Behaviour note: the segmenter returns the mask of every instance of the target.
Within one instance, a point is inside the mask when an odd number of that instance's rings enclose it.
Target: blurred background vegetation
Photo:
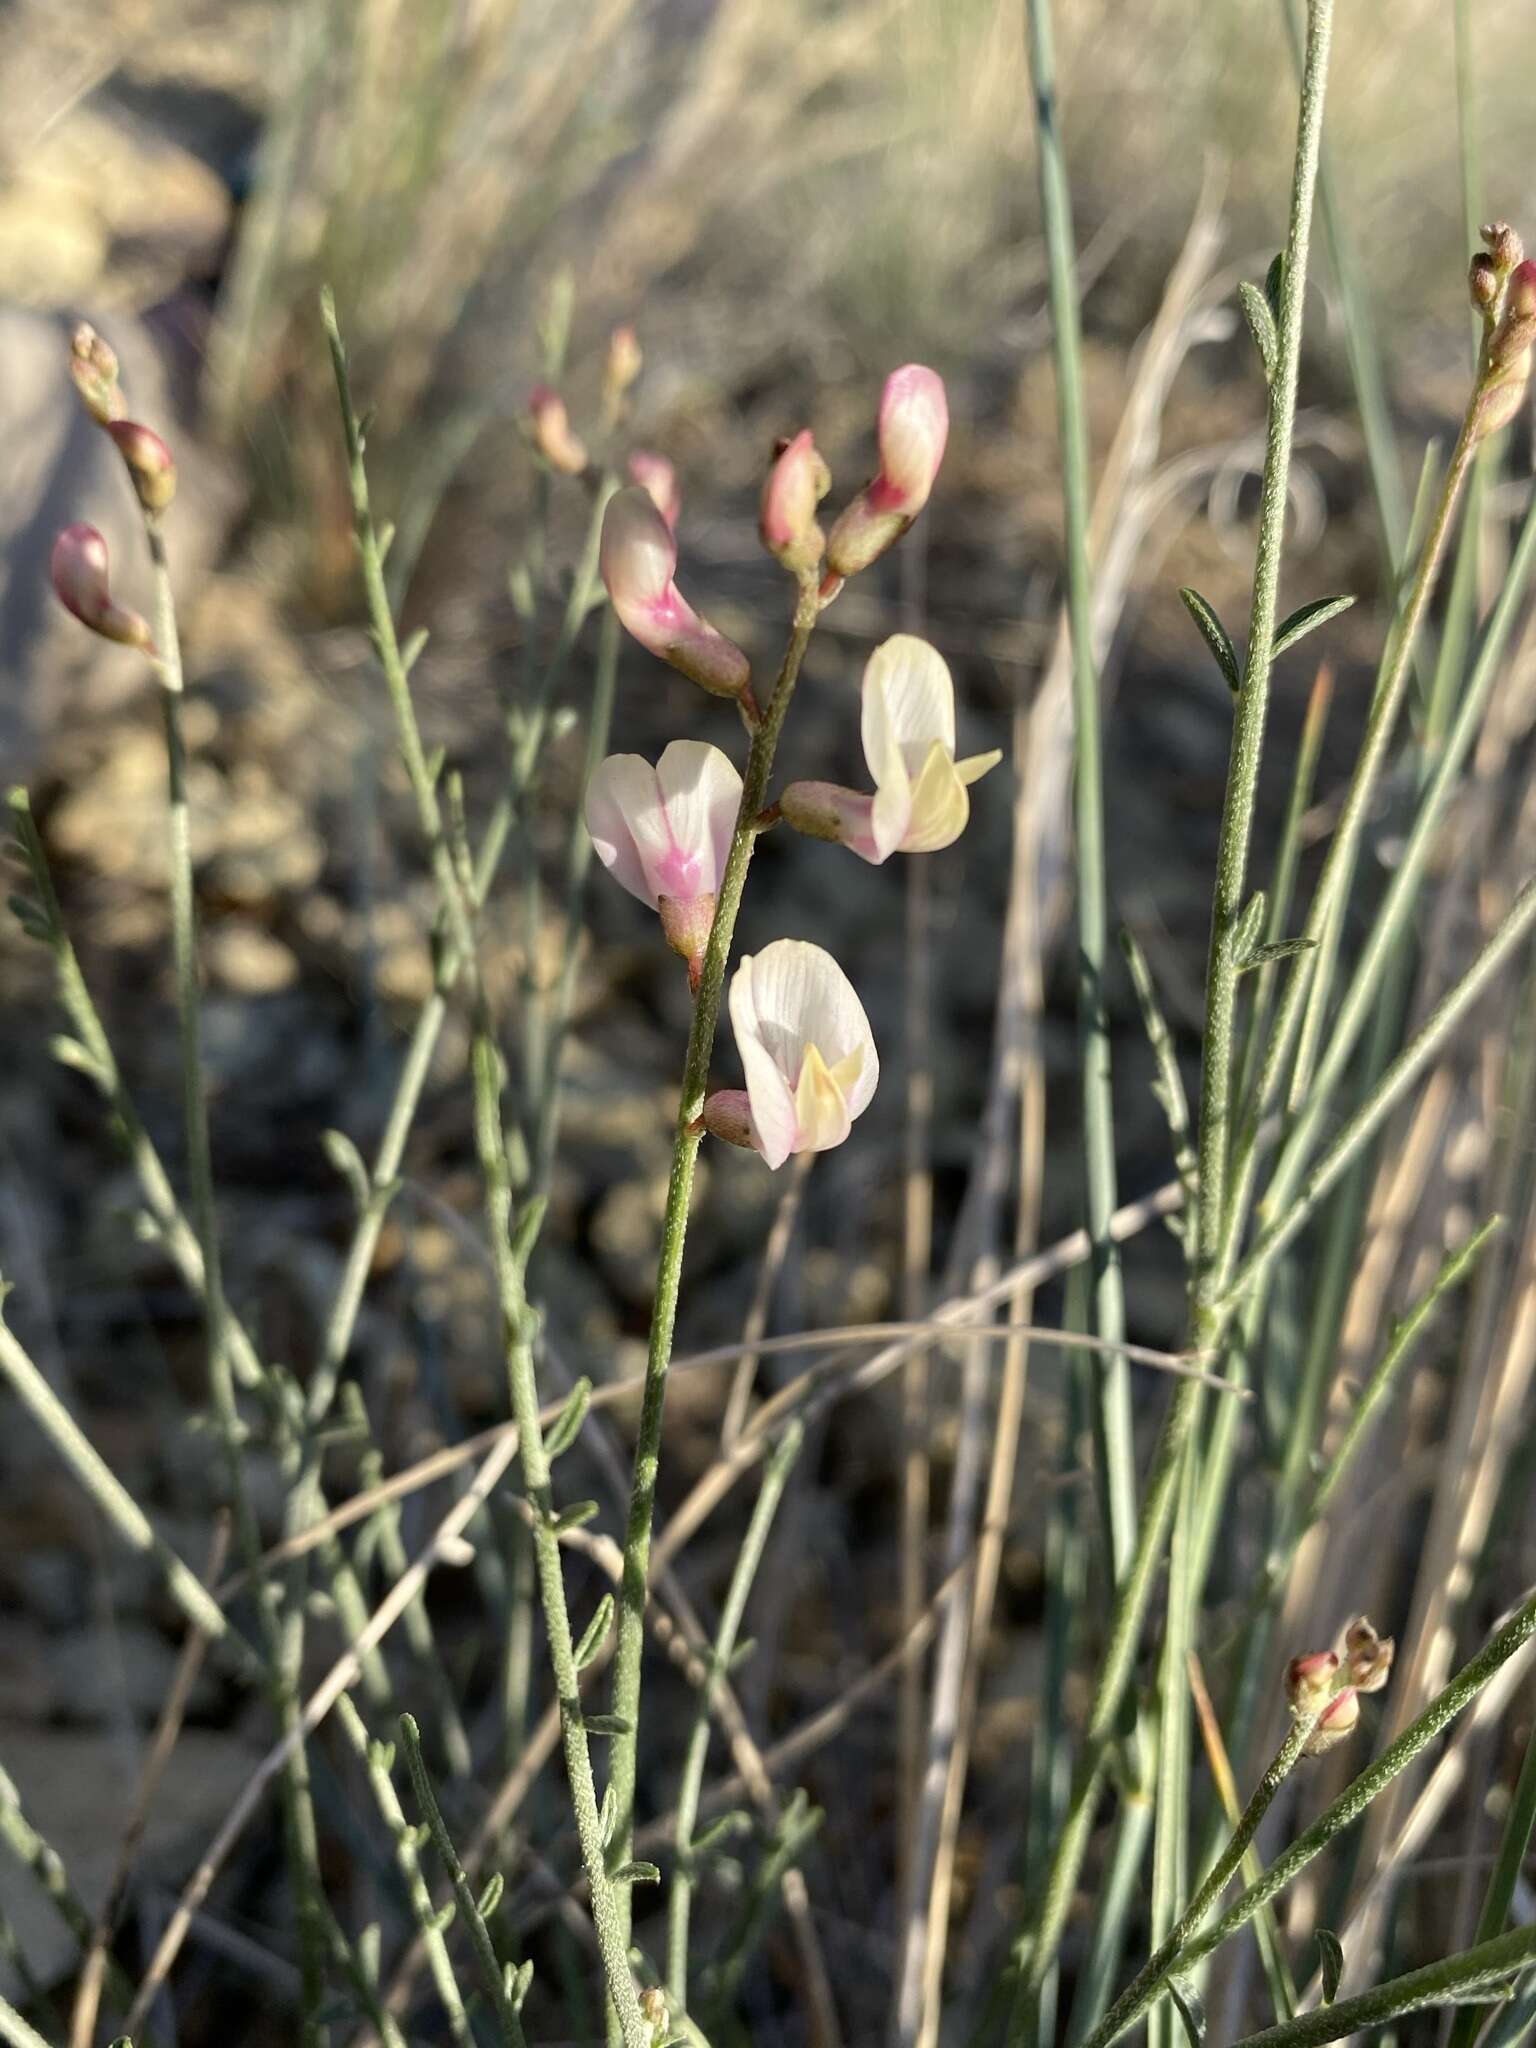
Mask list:
[[[756,491],[775,436],[812,423],[844,495],[866,475],[880,377],[914,357],[947,377],[954,434],[920,540],[849,589],[812,649],[784,773],[848,776],[855,758],[846,691],[876,639],[918,623],[956,667],[965,752],[1009,743],[1051,660],[1059,605],[1060,499],[1030,98],[1017,0],[9,0],[0,11],[0,425],[12,475],[0,513],[4,779],[29,781],[85,962],[151,1126],[177,1150],[155,708],[134,669],[65,638],[38,598],[40,549],[65,517],[131,530],[71,421],[65,337],[86,316],[120,349],[133,408],[177,447],[214,1122],[231,1285],[274,1357],[307,1356],[350,1215],[319,1133],[376,1129],[406,1015],[429,987],[431,907],[358,617],[348,502],[316,290],[334,285],[370,427],[376,510],[398,527],[390,568],[407,625],[430,625],[422,714],[483,810],[498,787],[497,737],[530,633],[511,592],[540,484],[520,428],[554,323],[570,320],[568,394],[578,430],[592,427],[609,330],[633,323],[646,365],[624,441],[664,451],[681,475],[682,587],[762,662],[777,651],[785,584],[756,544]],[[1079,241],[1094,459],[1102,464],[1141,392],[1132,517],[1107,579],[1108,803],[1114,912],[1142,936],[1185,1055],[1196,1042],[1212,851],[1229,735],[1225,695],[1176,598],[1183,581],[1242,616],[1263,396],[1231,292],[1264,269],[1281,235],[1293,133],[1293,47],[1278,0],[1062,0],[1057,31]],[[121,1470],[197,1557],[215,1480],[179,1416],[201,1373],[196,1310],[123,1220],[134,1198],[90,1091],[51,1061],[48,969],[9,924],[0,933],[0,1265],[44,1304],[41,1348]],[[1341,11],[1327,126],[1337,221],[1382,347],[1406,502],[1424,439],[1454,429],[1470,350],[1453,14],[1440,0]],[[21,1438],[0,1442],[0,1749],[84,1872],[103,1857],[98,1801],[161,1696],[174,1649],[152,1587],[94,1547],[70,1483]],[[598,1376],[631,1367],[644,1330],[686,992],[633,903],[594,890],[568,1066],[572,1093],[542,1281],[558,1343]],[[818,1164],[776,1305],[783,1328],[900,1311],[904,881],[774,835],[742,928],[748,949],[796,923],[843,958],[890,1053],[888,1085],[854,1145]],[[472,1152],[453,1029],[412,1146],[409,1200],[382,1240],[358,1366],[400,1459],[501,1414],[489,1295],[474,1253]],[[825,1429],[797,1500],[796,1570],[774,1594],[758,1717],[789,1726],[891,1642],[899,1428],[887,1412]],[[1365,599],[1329,633],[1337,700],[1318,788],[1324,804],[1360,722],[1382,627],[1382,554],[1332,268],[1316,262],[1286,608],[1326,589]],[[929,885],[936,1274],[968,1257],[962,1213],[990,1071],[1013,824],[1001,774]],[[841,1753],[868,1777],[826,1850],[818,1883],[854,2038],[877,2032],[892,1926],[888,1874],[862,1845],[890,1816],[890,1726],[879,1720]],[[1526,0],[1479,0],[1468,58],[1488,211],[1536,222],[1529,111],[1536,17]],[[688,1348],[737,1335],[778,1193],[754,1160],[709,1155],[684,1311]],[[1006,1802],[1041,1681],[1039,1528],[1012,1545],[977,1760],[984,1802]],[[161,1802],[170,1873],[224,1811],[254,1739],[210,1680],[191,1717],[199,1757]],[[1047,955],[1045,1236],[1079,1218],[1069,945]],[[1115,988],[1122,1186],[1137,1194],[1167,1176],[1166,1137],[1129,988]],[[250,1866],[198,1954],[208,2021],[244,1970],[281,1989],[280,1966],[254,1959],[272,1869]],[[626,648],[614,740],[649,751],[714,716],[685,683]],[[1179,1262],[1150,1241],[1129,1252],[1134,1336],[1180,1340]],[[1275,770],[1260,819],[1273,842],[1314,663],[1312,643],[1277,676]],[[580,732],[561,742],[533,845],[555,870],[580,777]],[[720,1388],[678,1389],[673,1486],[711,1455]],[[551,970],[547,930],[492,930],[490,967],[505,989]],[[1060,1382],[1043,1372],[1025,1477],[1056,1471],[1070,1419]],[[0,1878],[0,1900],[41,1976],[60,1966],[57,1926]],[[959,1912],[1008,1877],[985,1829],[962,1845]],[[586,506],[556,480],[551,561],[572,559]],[[471,1639],[455,1651],[470,1695],[489,1658]],[[121,553],[123,596],[141,602],[140,566]],[[1177,333],[1145,339],[1171,291]],[[728,1549],[690,1555],[706,1585]]]

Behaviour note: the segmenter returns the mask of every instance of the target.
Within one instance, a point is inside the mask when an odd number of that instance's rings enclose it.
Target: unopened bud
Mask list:
[[[634,329],[627,324],[613,329],[609,342],[603,386],[605,407],[611,417],[616,415],[625,396],[639,377],[643,364],[643,356]]]
[[[1469,290],[1474,310],[1486,316],[1491,314],[1498,300],[1500,287],[1499,273],[1492,257],[1484,252],[1478,252],[1472,259],[1469,272]]]
[[[1480,233],[1489,251],[1492,260],[1501,276],[1508,275],[1524,258],[1524,247],[1521,237],[1507,222],[1492,222],[1481,227]]]
[[[1286,1683],[1287,1699],[1297,1716],[1309,1716],[1318,1712],[1333,1695],[1340,1664],[1339,1656],[1331,1651],[1313,1653],[1293,1659],[1287,1669]]]
[[[53,590],[66,609],[91,630],[109,640],[153,652],[153,640],[148,624],[140,615],[113,602],[108,581],[109,559],[105,540],[98,530],[80,522],[66,527],[57,538],[51,556],[50,572]]]
[[[753,1147],[750,1101],[747,1091],[726,1089],[711,1094],[703,1104],[702,1118],[705,1127],[712,1135],[746,1150]]]
[[[651,1985],[640,1992],[638,2001],[642,2015],[654,2031],[654,2039],[658,2044],[666,2038],[670,2022],[669,2008],[665,1994],[659,1986]]]
[[[106,424],[106,429],[124,460],[141,506],[147,513],[156,514],[166,509],[175,497],[177,477],[175,461],[168,446],[158,434],[144,425],[129,420],[114,420]]]
[[[1536,262],[1526,259],[1515,267],[1506,286],[1502,311],[1484,346],[1483,378],[1473,430],[1473,440],[1479,440],[1509,423],[1520,409],[1530,377],[1533,347],[1536,343]]]
[[[1360,1717],[1358,1693],[1352,1688],[1347,1688],[1335,1694],[1323,1710],[1303,1747],[1302,1754],[1314,1758],[1325,1754],[1355,1731]]]
[[[679,591],[674,579],[678,548],[667,524],[646,490],[632,485],[615,493],[605,510],[600,547],[600,570],[613,607],[624,627],[643,645],[712,694],[740,698],[750,682],[750,666],[744,653],[698,614]]]
[[[832,577],[845,578],[866,567],[901,537],[928,499],[943,456],[948,430],[947,400],[942,379],[928,367],[913,364],[891,373],[883,389],[876,429],[881,466],[874,477],[839,516],[827,541],[827,564]]]
[[[701,979],[704,955],[715,916],[716,898],[712,892],[686,899],[662,895],[658,898],[657,907],[663,933],[671,949],[687,962],[691,990],[696,993]]]
[[[549,466],[564,474],[579,475],[587,468],[587,449],[571,428],[564,400],[551,386],[538,385],[529,394],[529,408],[534,444]]]
[[[675,532],[681,508],[680,491],[674,466],[665,456],[651,451],[637,450],[628,457],[627,470],[632,481],[646,491],[670,530]]]
[[[765,481],[760,508],[760,533],[765,547],[787,569],[796,574],[807,573],[820,562],[826,542],[815,515],[817,506],[830,487],[830,472],[815,447],[810,429],[804,429],[781,447]]]
[[[786,785],[779,799],[780,813],[784,821],[803,835],[833,843],[852,844],[868,833],[872,799],[856,791],[824,781],[801,781]]]
[[[1381,1638],[1367,1617],[1361,1616],[1349,1624],[1344,1637],[1344,1668],[1349,1684],[1360,1693],[1376,1693],[1386,1685],[1393,1661],[1395,1649],[1394,1638]]]
[[[82,403],[98,424],[107,425],[124,417],[125,402],[118,384],[119,366],[115,352],[89,324],[82,322],[75,328],[71,342],[71,375]]]

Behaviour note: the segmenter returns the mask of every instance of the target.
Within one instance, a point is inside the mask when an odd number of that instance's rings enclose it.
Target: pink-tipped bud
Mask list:
[[[1325,1754],[1353,1733],[1359,1722],[1360,1712],[1358,1693],[1351,1687],[1335,1693],[1324,1708],[1302,1749],[1302,1755],[1316,1757]]]
[[[147,513],[156,514],[166,509],[174,499],[177,480],[176,464],[169,448],[162,438],[148,427],[133,421],[118,420],[106,423],[106,429],[124,460],[141,506]]]
[[[927,501],[941,463],[948,434],[947,402],[942,378],[924,365],[908,365],[890,374],[883,389],[877,428],[880,467],[876,475],[837,519],[827,544],[827,564],[832,576],[844,578],[869,565],[904,533]]]
[[[1318,1712],[1334,1694],[1341,1659],[1335,1652],[1325,1651],[1294,1658],[1287,1668],[1286,1683],[1287,1699],[1297,1716],[1309,1716]]]
[[[613,330],[609,342],[603,386],[605,408],[611,417],[617,414],[624,398],[639,377],[643,364],[643,356],[633,326],[621,325]]]
[[[70,373],[83,405],[97,423],[105,426],[124,417],[125,402],[118,383],[119,366],[116,354],[89,324],[82,322],[75,328],[71,341]]]
[[[687,963],[690,988],[696,994],[702,977],[703,958],[715,916],[716,897],[712,892],[685,899],[662,895],[658,897],[657,907],[663,934],[669,947]]]
[[[681,509],[681,498],[675,468],[665,456],[651,451],[637,450],[628,457],[627,470],[632,482],[645,490],[660,513],[670,531],[675,532]]]
[[[675,585],[676,543],[666,522],[645,488],[631,486],[614,493],[604,514],[599,567],[617,616],[636,640],[712,694],[739,698],[749,682],[750,668],[746,656],[693,609]]]
[[[781,447],[766,479],[760,504],[760,532],[765,548],[787,569],[797,575],[809,573],[820,562],[826,541],[815,516],[817,506],[830,487],[830,472],[815,446],[810,429],[804,429]]]
[[[702,1112],[703,1125],[711,1134],[733,1145],[747,1149],[753,1149],[751,1104],[747,1090],[718,1090],[706,1099]]]
[[[1499,273],[1492,257],[1485,252],[1479,252],[1472,258],[1469,270],[1469,291],[1474,310],[1485,316],[1491,315],[1498,301],[1500,286]]]
[[[1500,276],[1505,276],[1521,262],[1524,256],[1524,245],[1518,233],[1507,222],[1492,222],[1481,227],[1480,232]]]
[[[147,622],[136,613],[112,602],[108,580],[109,560],[105,539],[97,529],[80,522],[66,527],[57,538],[51,556],[50,572],[53,589],[63,606],[92,631],[110,640],[153,652],[153,640]]]
[[[1533,348],[1536,344],[1536,261],[1520,260],[1508,278],[1501,313],[1485,341],[1483,377],[1472,439],[1479,440],[1508,424],[1517,414],[1524,399],[1531,372]]]
[[[571,428],[564,400],[552,387],[540,384],[530,391],[528,405],[534,444],[547,463],[562,474],[579,475],[587,468],[587,449]]]
[[[1381,1637],[1367,1617],[1361,1616],[1349,1624],[1343,1639],[1344,1667],[1348,1682],[1357,1692],[1370,1694],[1380,1691],[1387,1683],[1395,1653],[1395,1639]]]

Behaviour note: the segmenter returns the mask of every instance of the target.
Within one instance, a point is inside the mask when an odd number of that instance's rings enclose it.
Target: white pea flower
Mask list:
[[[783,816],[799,831],[845,844],[871,864],[881,864],[894,852],[927,852],[944,848],[959,838],[969,818],[968,787],[1001,761],[999,749],[957,761],[954,687],[948,666],[933,646],[915,636],[899,634],[883,642],[871,656],[863,674],[861,732],[866,762],[876,787],[873,796],[824,782],[791,783],[780,799]]]
[[[719,1091],[706,1102],[703,1121],[715,1134],[758,1150],[771,1168],[778,1168],[792,1154],[827,1150],[841,1144],[875,1092],[880,1065],[867,1017],[847,977],[829,953],[812,943],[782,939],[741,960],[730,985],[729,1010],[746,1078],[746,1089]]]
[[[742,779],[726,755],[715,746],[695,741],[671,741],[654,767],[638,754],[608,756],[591,775],[585,802],[585,820],[599,859],[625,889],[659,912],[668,943],[687,960],[695,987],[741,799]]]

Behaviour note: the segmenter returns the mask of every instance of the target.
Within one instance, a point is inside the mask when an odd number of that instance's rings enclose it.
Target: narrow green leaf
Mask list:
[[[331,1165],[346,1182],[359,1212],[367,1208],[371,1193],[371,1181],[366,1166],[356,1145],[343,1131],[328,1128],[321,1135],[321,1144]]]
[[[630,1731],[632,1724],[625,1716],[609,1713],[591,1713],[583,1715],[583,1725],[588,1733],[592,1735],[611,1737],[627,1735]]]
[[[1238,287],[1239,302],[1250,332],[1260,356],[1267,384],[1272,383],[1278,350],[1278,335],[1274,313],[1264,292],[1250,282],[1244,281]]]
[[[1260,942],[1259,935],[1263,927],[1266,908],[1266,899],[1264,891],[1255,891],[1239,914],[1233,933],[1233,955],[1240,971],[1252,956]]]
[[[547,1208],[547,1198],[539,1196],[530,1198],[518,1215],[511,1237],[511,1252],[520,1270],[526,1267],[541,1228]]]
[[[694,1837],[691,1846],[693,1855],[698,1858],[707,1855],[726,1841],[752,1832],[751,1816],[742,1809],[732,1809],[720,1815]]]
[[[518,2013],[525,2001],[533,1979],[534,1963],[530,1959],[517,1966],[509,1962],[503,1966],[502,1980],[504,1993],[513,2011]]]
[[[584,1375],[575,1383],[560,1412],[550,1426],[544,1441],[545,1456],[552,1462],[570,1448],[579,1433],[587,1413],[592,1393],[592,1382]]]
[[[1180,597],[1216,661],[1229,687],[1235,694],[1241,686],[1241,670],[1233,644],[1213,607],[1192,587],[1182,587],[1179,592]]]
[[[477,1903],[477,1908],[483,1919],[494,1915],[503,1895],[505,1882],[502,1873],[498,1871],[492,1873],[484,1887]]]
[[[429,638],[428,629],[421,627],[412,632],[403,644],[401,650],[401,661],[404,670],[408,677],[426,646]]]
[[[1318,1928],[1316,1937],[1318,1947],[1323,2001],[1330,2006],[1336,1998],[1344,1969],[1344,1952],[1339,1938],[1330,1929]]]
[[[1264,293],[1277,327],[1279,322],[1283,287],[1285,262],[1283,249],[1277,253],[1267,270],[1264,288]]]
[[[1345,594],[1315,600],[1299,608],[1282,621],[1276,630],[1273,642],[1273,654],[1277,657],[1295,645],[1311,631],[1350,608],[1356,600],[1353,595]]]
[[[605,1789],[599,1814],[599,1833],[602,1846],[606,1849],[611,1841],[618,1815],[618,1805],[616,1792],[611,1784]]]
[[[614,1610],[613,1595],[605,1593],[600,1600],[591,1620],[576,1645],[574,1658],[578,1671],[584,1669],[593,1661],[607,1636],[612,1625]]]
[[[611,1882],[622,1885],[655,1884],[660,1882],[661,1872],[654,1863],[643,1861],[630,1861],[611,1874]]]
[[[1294,937],[1265,943],[1254,948],[1239,964],[1239,972],[1245,972],[1267,964],[1284,960],[1311,949],[1318,943],[1314,938]]]
[[[550,1525],[557,1538],[590,1522],[599,1512],[598,1502],[589,1499],[573,1503],[554,1517]]]

